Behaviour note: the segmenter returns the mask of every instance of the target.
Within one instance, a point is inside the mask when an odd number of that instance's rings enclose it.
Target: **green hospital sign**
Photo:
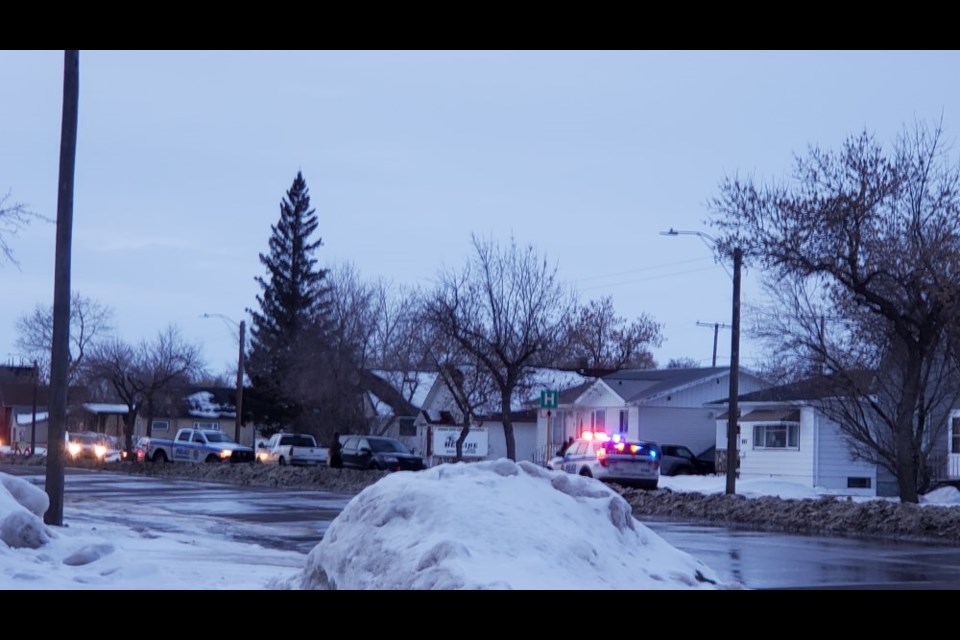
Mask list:
[[[559,402],[559,394],[558,390],[545,390],[541,391],[540,402],[540,409],[557,409]]]

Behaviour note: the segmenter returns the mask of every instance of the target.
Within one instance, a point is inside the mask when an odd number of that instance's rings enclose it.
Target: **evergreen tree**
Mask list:
[[[280,206],[280,220],[272,226],[268,254],[260,253],[260,259],[266,270],[266,276],[255,278],[263,291],[257,298],[259,311],[248,309],[252,316],[251,341],[247,370],[256,393],[263,401],[264,413],[255,418],[269,425],[280,426],[297,423],[303,409],[300,399],[297,362],[302,362],[302,348],[309,342],[311,350],[316,350],[325,325],[324,319],[328,313],[327,288],[323,285],[327,270],[318,268],[313,254],[323,241],[310,239],[318,225],[315,210],[311,208],[308,188],[302,175],[299,171]]]

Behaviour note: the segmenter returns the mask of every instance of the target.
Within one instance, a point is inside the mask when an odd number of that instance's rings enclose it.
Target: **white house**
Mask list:
[[[770,388],[739,396],[739,478],[781,479],[848,495],[877,496],[896,496],[898,492],[896,480],[888,471],[873,463],[855,460],[839,425],[816,408],[817,402],[825,397],[828,388],[816,384],[814,379]],[[719,462],[725,459],[727,436],[727,412],[717,415],[715,438]],[[713,405],[719,409],[727,405],[725,401]]]
[[[514,431],[516,459],[543,462],[546,449],[545,435],[538,417],[541,390],[581,388],[594,379],[579,373],[565,370],[546,368],[532,368],[524,389],[523,399],[513,399],[510,415]],[[424,400],[421,413],[417,420],[417,427],[429,458],[428,464],[435,464],[454,458],[450,446],[450,438],[459,431],[461,419],[452,395],[442,376],[438,376]],[[502,413],[489,407],[485,414],[478,417],[471,430],[476,432],[472,437],[478,446],[472,449],[468,457],[475,459],[496,459],[506,456],[506,442],[504,434]]]
[[[624,434],[627,438],[686,445],[696,453],[700,453],[715,445],[716,418],[723,407],[709,407],[704,405],[726,399],[729,394],[729,367],[646,369],[622,370],[601,377],[586,385],[561,390],[559,407],[550,416],[550,442],[554,451],[568,437],[578,437],[585,431],[599,430]],[[752,373],[742,370],[739,374],[739,389],[749,393],[770,386]],[[541,442],[547,442],[547,417],[541,412],[538,425]]]

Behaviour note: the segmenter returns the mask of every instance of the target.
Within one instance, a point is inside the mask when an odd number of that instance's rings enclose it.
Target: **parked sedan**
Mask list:
[[[343,468],[389,470],[420,470],[425,468],[424,460],[421,456],[411,453],[400,441],[393,438],[378,436],[346,436],[341,438],[343,444],[341,452]]]
[[[685,445],[665,444],[660,446],[662,455],[661,464],[661,474],[666,476],[685,475],[703,475],[715,473],[715,463],[705,457],[697,456]]]

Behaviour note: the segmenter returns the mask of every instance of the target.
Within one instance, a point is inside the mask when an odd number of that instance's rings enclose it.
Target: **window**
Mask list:
[[[399,436],[416,436],[417,434],[416,427],[414,423],[415,419],[412,417],[401,417],[399,420]]]
[[[193,427],[197,429],[214,430],[219,430],[220,428],[219,423],[215,422],[194,422]]]
[[[177,441],[188,442],[190,441],[191,432],[187,431],[182,431],[184,432],[179,433],[177,437]]]
[[[871,478],[867,477],[847,477],[847,487],[853,489],[871,489]]]
[[[778,424],[758,424],[754,426],[754,449],[799,449],[799,424],[795,423],[780,423]]]
[[[619,415],[619,433],[627,433],[629,430],[629,410],[620,410]]]
[[[953,417],[951,421],[952,440],[951,445],[951,453],[960,454],[960,417]]]
[[[169,431],[169,422],[167,421],[154,420],[151,424],[152,426],[152,431]]]
[[[605,418],[606,410],[597,410],[591,412],[591,425],[593,431],[605,431]]]

